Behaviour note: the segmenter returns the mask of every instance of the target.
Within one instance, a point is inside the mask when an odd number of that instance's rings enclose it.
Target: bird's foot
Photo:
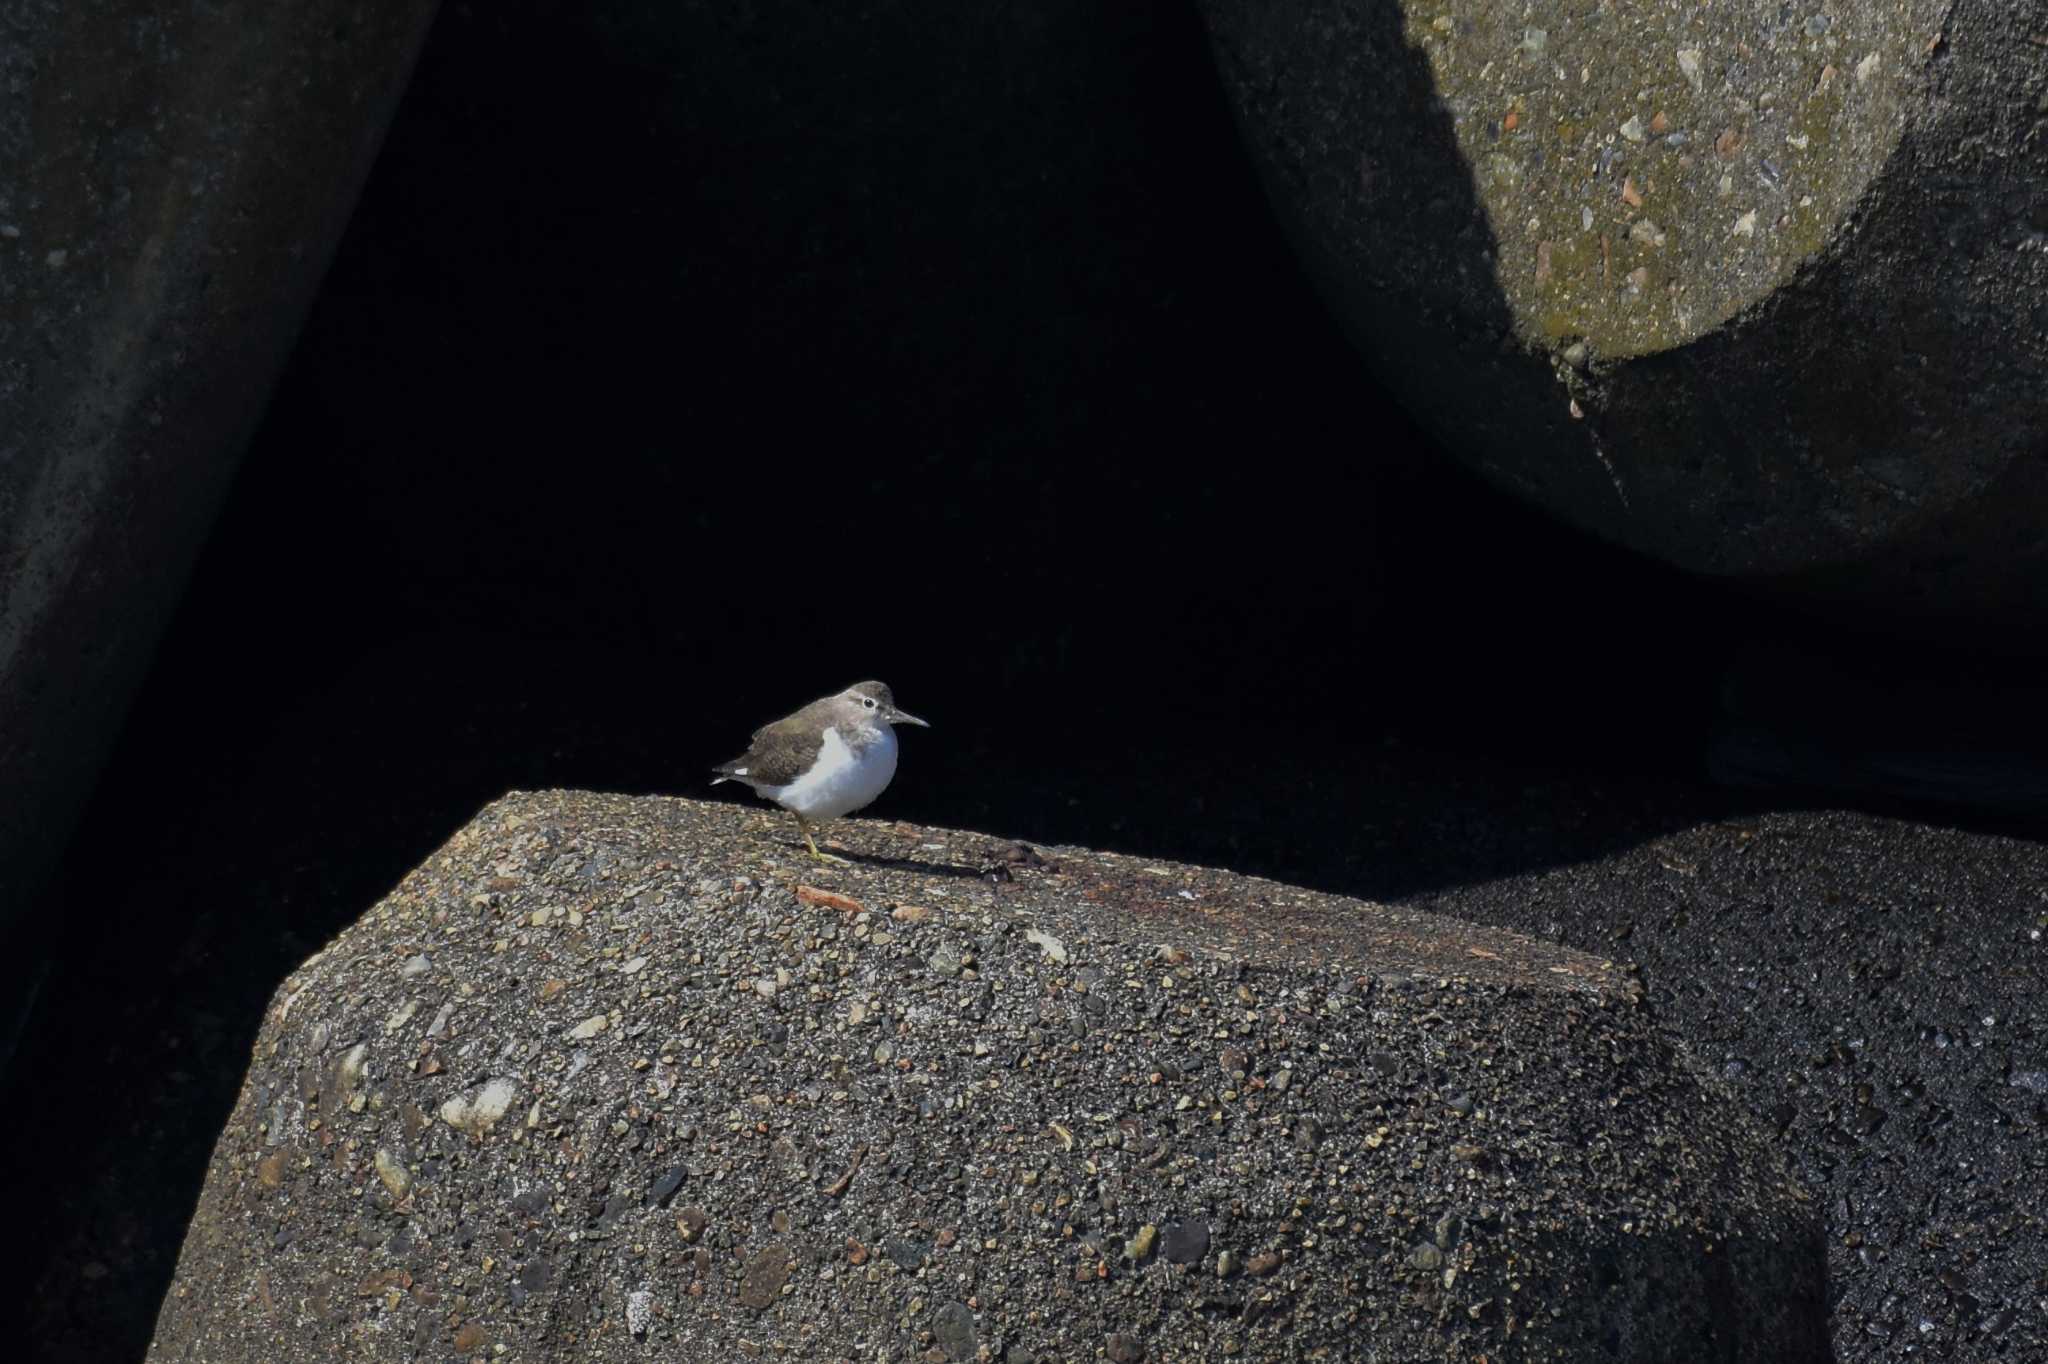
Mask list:
[[[809,823],[799,816],[799,827],[811,856],[819,862],[843,865],[851,865],[846,859],[820,850],[813,837]]]

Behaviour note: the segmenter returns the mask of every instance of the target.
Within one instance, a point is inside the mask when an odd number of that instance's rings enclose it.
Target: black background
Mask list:
[[[1181,4],[572,6],[448,6],[44,921],[49,970],[13,1076],[15,1215],[51,1231],[30,1337],[49,1359],[138,1358],[264,1000],[280,978],[484,803],[509,787],[569,786],[692,794],[757,724],[861,677],[881,677],[935,728],[908,734],[901,774],[873,814],[1199,860],[1381,898],[1589,856],[1734,805],[1700,776],[1723,660],[1753,642],[1811,636],[1772,608],[1581,538],[1459,474],[1375,383],[1301,279],[1236,140],[1195,11]]]
[[[1354,764],[1404,738],[1489,757],[1688,768],[1695,762],[1727,641],[1783,628],[1765,608],[1581,538],[1478,485],[1433,451],[1340,337],[1298,274],[1235,140],[1195,13],[1180,6],[964,14],[801,7],[530,7],[446,10],[134,723],[115,781],[159,800],[265,749],[269,779],[338,789],[385,806],[445,791],[444,822],[513,784],[689,791],[759,723],[858,678],[880,676],[937,728],[917,737],[887,814],[1099,842],[1130,821],[1180,843],[1189,798],[1275,800],[1261,766]]]

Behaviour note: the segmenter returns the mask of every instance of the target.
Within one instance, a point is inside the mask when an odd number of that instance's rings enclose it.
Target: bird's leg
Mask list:
[[[814,840],[809,823],[802,814],[793,812],[811,855],[816,859],[823,862],[847,865],[846,859],[821,851]]]

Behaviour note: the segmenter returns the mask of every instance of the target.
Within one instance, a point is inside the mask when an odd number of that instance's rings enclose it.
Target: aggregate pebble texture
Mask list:
[[[1326,1],[1288,7],[1206,0],[1220,68],[1252,154],[1312,276],[1367,355],[1457,456],[1493,480],[1599,534],[1692,570],[1740,576],[1799,599],[1954,631],[2042,617],[2048,573],[2039,532],[2048,486],[2036,459],[2048,433],[2048,159],[2048,20],[2038,8],[1975,0],[1901,0],[1894,4],[1485,4],[1480,0]]]
[[[498,800],[278,989],[209,1173],[151,1354],[163,1360],[468,1359],[1250,1360],[1823,1359],[1821,1215],[1726,1088],[1665,1037],[1626,968],[1538,939],[1196,867],[872,821],[836,826],[852,866],[811,864],[781,815],[699,802],[551,792]]]
[[[1489,924],[1611,950],[1640,965],[1651,1006],[1726,1078],[1825,1207],[1832,1358],[1845,1362],[1909,1358],[2024,1362],[2048,1359],[2048,852],[2041,839],[1837,810],[1781,810],[1640,829],[1629,846],[1586,861],[1494,877],[1407,901]],[[1610,825],[1622,799],[1549,794],[1559,824]],[[1461,814],[1436,835],[1456,847],[1494,821]]]

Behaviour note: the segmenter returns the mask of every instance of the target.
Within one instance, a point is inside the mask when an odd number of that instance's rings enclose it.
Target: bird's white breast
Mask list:
[[[811,820],[830,820],[860,809],[878,797],[894,777],[898,755],[898,742],[890,727],[882,726],[877,738],[858,753],[842,738],[837,728],[826,728],[821,749],[810,771],[793,783],[777,788],[763,788],[761,793]]]

